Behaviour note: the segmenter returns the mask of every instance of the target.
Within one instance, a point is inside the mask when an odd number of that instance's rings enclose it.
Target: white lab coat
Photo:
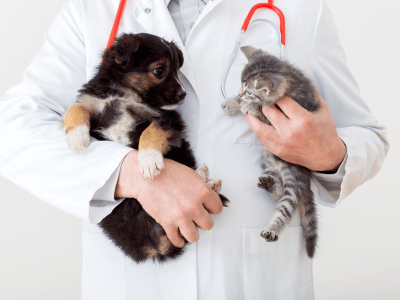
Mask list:
[[[259,236],[261,229],[267,225],[274,211],[275,204],[265,191],[255,186],[261,171],[259,160],[262,147],[254,134],[241,136],[248,128],[243,115],[227,116],[220,106],[223,100],[220,90],[221,77],[245,17],[251,7],[258,0],[214,0],[209,2],[196,22],[184,47],[163,0],[130,0],[127,4],[120,32],[148,32],[176,42],[183,51],[185,60],[180,77],[188,88],[189,81],[196,92],[198,100],[188,100],[181,109],[189,127],[189,137],[198,161],[209,166],[212,177],[224,179],[223,192],[231,201],[231,206],[213,218],[216,224],[210,232],[201,231],[199,241],[188,246],[184,255],[176,261],[160,265],[149,262],[137,265],[127,258],[104,236],[96,225],[89,222],[89,203],[95,193],[107,180],[130,149],[114,142],[100,142],[93,139],[89,148],[79,155],[72,153],[65,143],[60,117],[75,101],[78,89],[93,76],[107,42],[119,1],[115,0],[70,0],[64,6],[47,32],[45,44],[26,71],[23,82],[10,89],[0,100],[0,174],[52,205],[83,220],[83,273],[82,300],[114,299],[183,299],[187,300],[278,299],[313,299],[312,262],[305,254],[299,217],[295,216],[276,243],[267,243]],[[335,206],[358,186],[375,175],[382,165],[388,147],[385,129],[377,123],[360,97],[356,83],[348,70],[330,14],[324,3],[317,0],[275,0],[276,4],[286,16],[287,44],[286,53],[289,61],[304,70],[313,80],[323,98],[327,101],[340,136],[347,146],[347,157],[340,169],[341,174],[314,174],[312,187],[319,202],[326,205]],[[268,25],[259,23],[249,27],[248,35],[243,43],[261,47],[275,54],[279,53],[278,36]],[[226,88],[228,95],[236,95],[239,85],[239,76],[245,62],[244,57],[238,52],[230,71]],[[268,11],[256,13],[255,17],[268,18],[278,24],[276,15]],[[108,214],[116,204],[103,206]]]

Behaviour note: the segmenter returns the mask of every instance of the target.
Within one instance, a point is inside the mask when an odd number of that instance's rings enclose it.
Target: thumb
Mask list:
[[[245,118],[248,124],[252,130],[258,137],[262,136],[266,138],[272,137],[275,133],[275,128],[266,124],[262,122],[256,117],[254,115],[246,114]]]

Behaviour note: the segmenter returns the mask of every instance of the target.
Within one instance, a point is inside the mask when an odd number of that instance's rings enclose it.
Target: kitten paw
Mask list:
[[[278,240],[278,235],[275,234],[275,232],[266,230],[263,230],[260,235],[268,242],[274,242]]]
[[[148,149],[140,150],[138,155],[140,172],[144,178],[150,178],[152,179],[159,175],[162,169],[164,168],[163,157],[162,153],[159,151],[150,148]]]
[[[240,106],[236,98],[229,98],[222,103],[221,106],[224,110],[226,114],[233,115],[238,114],[240,111]]]
[[[207,166],[205,165],[207,164],[203,164],[201,165],[196,169],[196,173],[206,182],[208,181],[209,177],[209,170]]]
[[[273,200],[278,201],[283,195],[283,188],[279,180],[274,177],[270,175],[262,175],[259,179],[258,187],[261,188],[265,189],[270,195]]]
[[[253,106],[253,105],[248,104],[241,106],[241,112],[246,115],[247,114],[249,114],[257,116],[259,113],[259,112],[258,108]]]
[[[271,177],[273,176],[266,175],[262,175],[264,176],[259,177],[259,180],[258,187],[262,188],[268,191],[273,187],[276,182],[275,178]]]
[[[72,151],[76,153],[80,153],[85,149],[87,148],[90,143],[90,128],[86,125],[85,124],[76,127],[70,130],[66,133],[66,140],[67,144]]]

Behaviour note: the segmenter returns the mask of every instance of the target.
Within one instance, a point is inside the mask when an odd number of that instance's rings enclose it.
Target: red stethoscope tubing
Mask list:
[[[268,3],[260,3],[253,6],[250,11],[245,20],[241,29],[244,31],[246,31],[252,17],[256,10],[260,8],[265,8],[270,9],[274,11],[278,14],[280,21],[281,42],[284,46],[286,43],[286,35],[285,22],[285,18],[281,10],[277,7],[273,5],[273,0],[268,0]],[[113,44],[115,39],[117,35],[120,24],[125,8],[127,0],[121,0],[119,6],[114,22],[110,36],[108,41],[107,48]]]
[[[119,6],[114,22],[110,36],[107,44],[107,48],[111,46],[113,44],[116,37],[118,33],[119,28],[123,14],[125,9],[126,3],[127,0],[121,0]]]
[[[241,30],[246,31],[248,26],[255,11],[259,9],[259,8],[263,8],[270,9],[277,13],[279,17],[280,21],[281,43],[286,46],[286,38],[285,19],[284,15],[282,12],[279,8],[273,5],[273,0],[268,0],[268,3],[260,3],[253,6],[247,16],[245,20],[241,29]]]

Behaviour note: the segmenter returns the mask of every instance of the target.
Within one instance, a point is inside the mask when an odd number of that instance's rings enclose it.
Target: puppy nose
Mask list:
[[[183,100],[185,98],[186,94],[187,93],[183,90],[182,90],[178,92],[176,96],[177,99],[179,100]]]

